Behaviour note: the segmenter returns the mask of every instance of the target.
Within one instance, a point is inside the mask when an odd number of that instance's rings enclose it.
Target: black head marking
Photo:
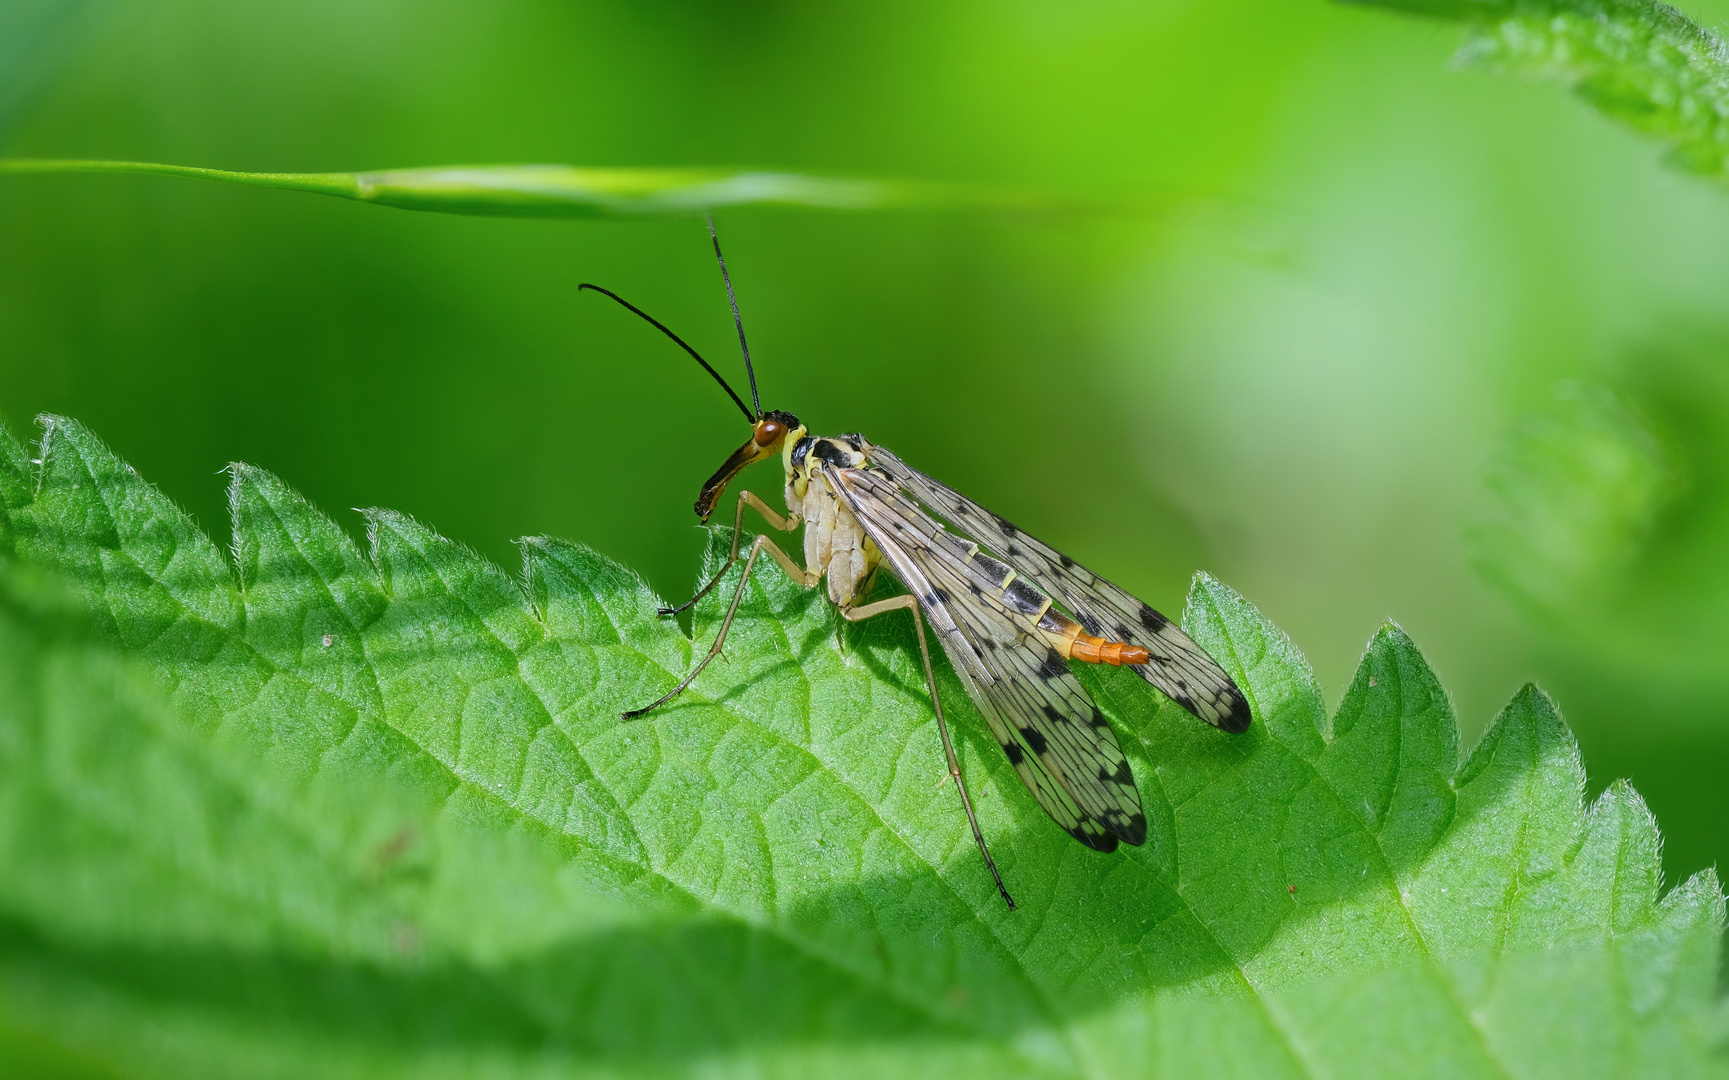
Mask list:
[[[803,468],[805,463],[816,440],[811,437],[807,436],[802,438],[794,445],[791,456],[791,463],[794,468]]]

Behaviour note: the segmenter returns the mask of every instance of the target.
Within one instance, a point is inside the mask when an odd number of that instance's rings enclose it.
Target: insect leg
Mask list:
[[[691,607],[715,587],[739,557],[740,538],[742,534],[742,516],[747,503],[757,509],[774,529],[781,531],[790,531],[800,523],[802,517],[796,512],[783,518],[752,492],[743,491],[736,504],[734,532],[729,556],[712,579],[689,600],[677,606],[657,609],[660,616],[675,615]]]
[[[794,581],[806,588],[814,587],[821,575],[808,571],[798,565],[766,536],[760,535],[752,543],[737,589],[710,650],[685,679],[669,692],[644,707],[622,713],[620,719],[629,720],[646,714],[684,691],[710,662],[721,653],[723,644],[741,602],[744,591],[759,555],[766,550]]]
[[[961,772],[948,730],[936,685],[921,614],[916,599],[908,594],[854,608],[842,607],[842,616],[850,621],[858,621],[899,609],[911,609],[923,664],[940,735],[946,756],[949,773],[958,791],[977,845],[1001,895],[1010,910],[1015,910],[1016,905],[1006,888],[986,844],[961,777]]]

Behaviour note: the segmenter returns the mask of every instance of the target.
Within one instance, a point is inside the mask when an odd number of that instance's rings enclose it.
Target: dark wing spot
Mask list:
[[[1156,633],[1161,631],[1169,625],[1169,620],[1150,606],[1143,603],[1138,616],[1143,626]]]
[[[1019,732],[1026,745],[1036,754],[1043,755],[1048,750],[1048,742],[1042,733],[1035,728],[1029,727],[1020,727]]]
[[[949,594],[944,590],[940,588],[936,588],[929,593],[920,598],[926,605],[931,607],[940,606],[947,603],[950,598]]]
[[[1019,765],[1024,761],[1024,752],[1021,746],[1017,743],[1012,742],[1004,745],[1005,753],[1012,764]]]
[[[1067,717],[1053,706],[1047,703],[1042,706],[1042,710],[1048,719],[1055,723],[1067,723]]]
[[[1103,832],[1090,820],[1067,830],[1073,838],[1091,849],[1102,852],[1113,852],[1118,846],[1118,840],[1116,836]]]
[[[1012,558],[1018,558],[1025,554],[1023,550],[1014,544],[1010,543],[1005,546],[1005,554]]]
[[[1093,709],[1091,719],[1091,726],[1096,729],[1103,729],[1109,727],[1109,723],[1096,706]]]
[[[1042,679],[1048,680],[1056,678],[1069,673],[1069,669],[1060,654],[1051,648],[1047,653],[1037,672]]]
[[[1220,729],[1233,734],[1239,734],[1246,731],[1251,726],[1251,713],[1249,705],[1241,691],[1233,685],[1228,690],[1225,697],[1228,711],[1224,717],[1216,723]]]
[[[1066,555],[1059,553],[1059,561],[1063,568],[1067,569],[1075,566],[1075,561]]]
[[[1143,844],[1146,838],[1147,828],[1147,822],[1144,814],[1138,812],[1129,816],[1126,822],[1119,824],[1116,830],[1117,835],[1128,844],[1137,846]]]
[[[1002,518],[993,516],[996,524],[1004,536],[1012,537],[1018,533],[1018,529],[1013,524]]]

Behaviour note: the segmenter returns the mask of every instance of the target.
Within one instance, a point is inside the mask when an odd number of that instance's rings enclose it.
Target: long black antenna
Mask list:
[[[754,416],[736,393],[718,372],[687,343],[659,321],[606,288],[589,283],[579,283],[579,291],[585,289],[595,291],[608,297],[651,324],[676,343],[697,361],[720,384],[753,424],[760,418],[760,411]],[[753,399],[756,393],[753,378]]]
[[[704,215],[723,278],[735,321],[752,393],[752,404],[756,411],[757,418],[761,416],[760,403],[753,369],[737,302],[717,236],[712,215]]]

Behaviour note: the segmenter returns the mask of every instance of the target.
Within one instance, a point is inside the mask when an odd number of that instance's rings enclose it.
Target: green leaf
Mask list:
[[[1457,58],[1458,64],[1511,74],[1561,79],[1603,113],[1662,140],[1669,148],[1669,163],[1702,175],[1723,178],[1729,164],[1729,53],[1720,37],[1668,5],[1647,0],[1343,0],[1348,3],[1372,4],[1465,23],[1471,28]]]
[[[1723,1010],[1715,986],[1724,902],[1710,870],[1661,895],[1654,819],[1621,783],[1586,808],[1578,750],[1550,700],[1527,687],[1462,764],[1448,697],[1405,634],[1383,627],[1332,717],[1302,656],[1241,597],[1203,575],[1192,590],[1185,625],[1246,687],[1258,724],[1237,738],[1204,727],[1121,671],[1081,672],[1129,750],[1150,816],[1147,845],[1105,856],[1077,846],[1037,809],[943,665],[965,777],[1021,911],[1007,912],[986,876],[949,785],[905,616],[841,628],[824,601],[770,568],[750,583],[727,654],[677,703],[634,723],[616,717],[670,687],[692,663],[692,646],[636,577],[581,546],[526,539],[520,579],[397,513],[369,510],[363,547],[267,472],[232,468],[233,548],[225,553],[78,424],[49,419],[36,460],[7,437],[0,447],[0,1038],[69,1074],[302,1076],[871,1075],[1348,1077],[1722,1075]],[[711,633],[720,599],[698,607],[697,636]]]
[[[919,208],[1072,209],[1080,204],[973,186],[899,180],[823,177],[783,172],[695,168],[604,168],[549,164],[439,166],[352,173],[247,172],[147,162],[54,159],[0,159],[0,174],[130,173],[187,177],[241,185],[315,193],[405,209],[459,214],[528,217],[579,217],[654,214],[698,214],[722,206],[766,204],[837,210]]]

